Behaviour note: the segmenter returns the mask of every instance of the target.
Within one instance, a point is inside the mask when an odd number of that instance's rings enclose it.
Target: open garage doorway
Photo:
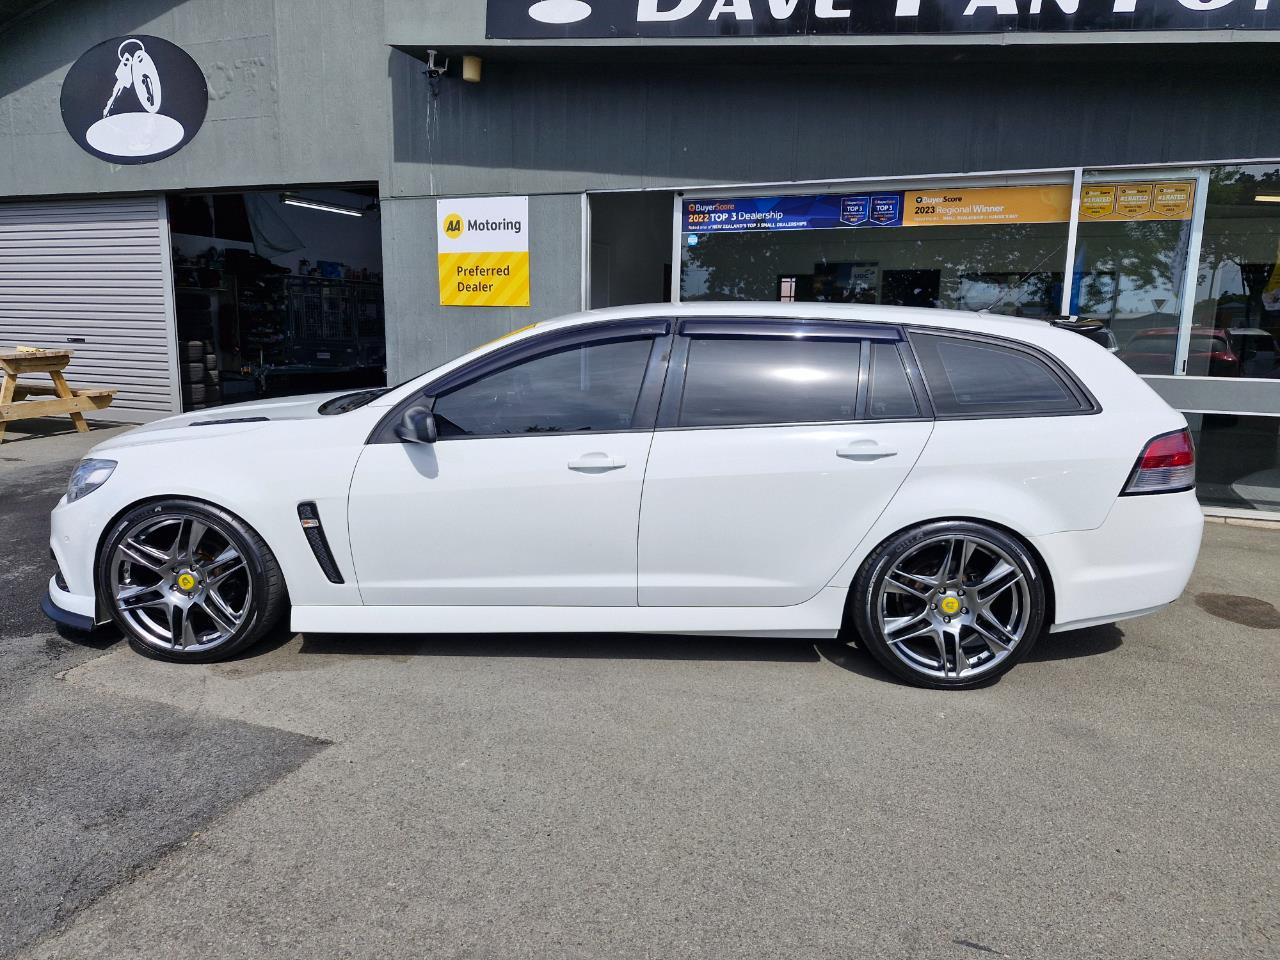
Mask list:
[[[594,308],[656,302],[668,302],[671,298],[674,193],[668,191],[589,193],[590,216],[589,307]]]
[[[237,191],[171,193],[167,197],[172,254],[175,313],[183,410],[190,410],[262,398],[382,386],[386,384],[386,346],[383,300],[381,233],[377,188],[371,185],[323,187],[291,187]]]

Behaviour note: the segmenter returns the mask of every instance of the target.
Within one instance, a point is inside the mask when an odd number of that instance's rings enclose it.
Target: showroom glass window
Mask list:
[[[1159,178],[1125,179],[1104,171],[1086,174],[1082,189],[1072,287],[1071,314],[1104,322],[1112,333],[1112,349],[1137,373],[1149,375],[1174,375],[1196,188],[1195,178]]]
[[[1186,373],[1192,376],[1280,379],[1280,351],[1276,345],[1280,330],[1280,164],[1260,164],[1211,168],[1193,316],[1192,341]]]
[[[437,399],[433,409],[441,437],[527,435],[585,432],[612,432],[631,429],[653,341],[652,337],[582,344],[540,356],[487,375],[444,394]]]
[[[1187,418],[1196,446],[1197,497],[1202,504],[1245,510],[1280,511],[1280,417],[1187,413]]]
[[[1031,187],[983,188],[989,191],[1019,191],[1007,200],[1010,211],[1025,203],[1026,190],[1062,193],[1066,204],[1052,222],[975,223],[842,227],[838,223],[821,229],[790,229],[681,234],[681,299],[687,301],[749,300],[891,305],[979,310],[1029,317],[1058,316],[1061,306],[1064,260],[1068,231],[1070,184],[1048,184]],[[903,190],[904,222],[911,219],[917,189]],[[930,194],[962,196],[967,187],[930,188]]]

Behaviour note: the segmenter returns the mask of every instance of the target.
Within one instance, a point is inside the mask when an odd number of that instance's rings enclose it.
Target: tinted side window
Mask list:
[[[695,338],[691,340],[679,421],[681,426],[705,426],[842,421],[855,419],[861,343],[855,340],[826,340],[779,338]]]
[[[937,415],[942,416],[965,415],[1053,414],[1076,412],[1084,407],[1063,380],[1045,363],[1029,353],[992,343],[939,335],[911,333],[910,337],[925,376]]]
[[[899,419],[919,416],[919,408],[896,344],[886,343],[875,343],[871,345],[870,382],[867,416],[872,419]]]
[[[441,436],[504,435],[625,430],[631,428],[653,341],[647,338],[579,345],[523,362],[462,386],[437,398],[434,410]]]

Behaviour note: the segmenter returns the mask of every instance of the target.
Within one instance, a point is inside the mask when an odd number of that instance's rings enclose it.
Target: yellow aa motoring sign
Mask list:
[[[528,232],[528,196],[442,199],[437,201],[439,289],[441,306],[530,306],[530,288]]]

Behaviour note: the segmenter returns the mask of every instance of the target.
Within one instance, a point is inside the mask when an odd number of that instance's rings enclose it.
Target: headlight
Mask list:
[[[72,503],[94,491],[109,479],[117,465],[116,461],[96,459],[87,459],[80,462],[71,476],[67,490],[67,502]]]

